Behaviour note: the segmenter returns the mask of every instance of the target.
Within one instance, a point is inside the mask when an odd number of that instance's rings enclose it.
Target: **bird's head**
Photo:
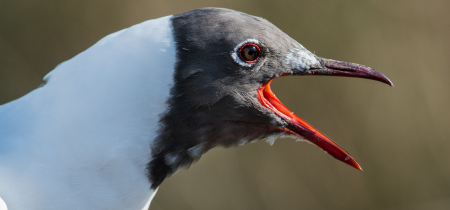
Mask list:
[[[210,8],[191,11],[172,17],[172,28],[177,51],[177,61],[174,79],[175,83],[171,91],[171,97],[168,102],[169,110],[161,118],[161,128],[153,150],[155,158],[149,165],[150,175],[154,187],[158,186],[166,176],[198,159],[204,152],[216,146],[230,146],[239,145],[277,135],[285,135],[307,140],[321,148],[334,157],[360,170],[358,163],[346,152],[330,139],[293,113],[280,102],[270,89],[270,83],[276,77],[296,75],[320,75],[357,77],[376,80],[391,85],[390,80],[378,71],[362,65],[321,58],[310,52],[267,20],[231,10]]]

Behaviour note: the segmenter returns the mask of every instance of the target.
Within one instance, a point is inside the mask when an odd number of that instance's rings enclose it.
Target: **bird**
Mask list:
[[[87,209],[132,210],[148,209],[152,199],[161,183],[168,177],[198,161],[203,154],[215,147],[232,147],[263,139],[286,136],[313,143],[335,158],[357,169],[362,170],[358,163],[348,153],[326,136],[291,111],[280,102],[270,88],[271,81],[277,77],[314,75],[354,77],[375,80],[393,86],[392,82],[383,74],[367,66],[318,57],[265,19],[233,10],[221,8],[201,8],[187,12],[146,21],[106,36],[89,48],[72,58],[58,65],[44,77],[44,84],[20,98],[0,106],[0,210],[25,210]]]

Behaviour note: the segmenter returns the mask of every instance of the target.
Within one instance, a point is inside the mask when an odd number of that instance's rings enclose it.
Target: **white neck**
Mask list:
[[[46,76],[46,85],[15,101],[0,107],[0,146],[11,152],[5,157],[0,157],[0,195],[10,209],[142,209],[153,195],[147,175],[146,166],[151,158],[150,145],[155,137],[158,126],[159,115],[164,112],[173,82],[175,59],[175,45],[168,17],[148,21],[110,35],[101,40],[92,47],[60,65]],[[21,127],[21,132],[7,128]]]

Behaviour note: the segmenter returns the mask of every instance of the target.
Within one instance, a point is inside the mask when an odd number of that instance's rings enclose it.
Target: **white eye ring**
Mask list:
[[[238,54],[240,50],[242,47],[243,46],[249,43],[257,45],[259,45],[259,41],[255,39],[248,39],[238,44],[231,53],[231,56],[236,63],[244,67],[250,67],[254,65],[256,63],[249,63],[242,60]]]

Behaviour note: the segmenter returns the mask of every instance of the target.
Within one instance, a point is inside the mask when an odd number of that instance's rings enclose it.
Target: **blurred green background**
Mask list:
[[[146,20],[183,12],[202,7],[224,7],[266,18],[318,56],[363,64],[381,71],[395,83],[395,89],[378,82],[360,79],[328,77],[289,77],[276,79],[271,87],[285,105],[340,144],[361,164],[365,172],[360,172],[334,159],[315,146],[286,139],[279,140],[272,146],[262,141],[236,148],[225,149],[219,148],[210,151],[188,170],[181,171],[163,183],[151,206],[150,210],[201,209],[243,209],[247,210],[276,209],[368,209],[404,210],[427,209],[450,209],[450,82],[450,0],[417,1],[397,0],[343,0],[258,0],[215,0],[211,1],[161,0],[156,1],[132,0],[0,0],[0,104],[16,99],[37,87],[42,81],[43,76],[57,65],[84,50],[106,35]]]

